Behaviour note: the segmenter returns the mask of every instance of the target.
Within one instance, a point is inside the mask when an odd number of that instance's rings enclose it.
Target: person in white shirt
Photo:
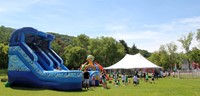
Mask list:
[[[138,84],[138,77],[135,75],[134,74],[133,80],[133,84],[136,85]]]
[[[121,79],[122,77],[122,82],[125,83],[125,80],[126,78],[124,74],[122,74],[122,75]]]

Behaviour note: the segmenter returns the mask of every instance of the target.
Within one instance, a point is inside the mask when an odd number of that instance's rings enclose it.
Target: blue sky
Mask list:
[[[92,38],[103,36],[107,36],[115,38],[117,40],[121,39],[125,40],[130,48],[134,43],[139,49],[143,49],[147,50],[151,52],[155,51],[159,49],[160,45],[164,45],[171,42],[175,42],[179,47],[179,51],[183,50],[180,43],[176,41],[184,35],[186,35],[190,32],[196,32],[196,29],[200,29],[200,0],[0,0],[0,25],[3,25],[7,27],[17,28],[26,27],[33,27],[41,31],[50,32],[56,32],[62,34],[73,36],[84,34]],[[197,41],[194,39],[191,46],[197,46]]]

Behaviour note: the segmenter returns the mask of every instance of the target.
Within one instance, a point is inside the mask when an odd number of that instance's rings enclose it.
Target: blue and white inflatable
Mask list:
[[[62,90],[81,90],[82,88],[82,71],[78,70],[70,70],[63,65],[63,61],[51,48],[51,43],[53,39],[54,41],[54,37],[53,35],[42,32],[30,27],[26,27],[14,31],[11,36],[9,46],[9,52],[8,77],[8,81],[11,85],[12,86],[23,86],[38,87],[51,89]],[[57,71],[56,68],[60,68]]]

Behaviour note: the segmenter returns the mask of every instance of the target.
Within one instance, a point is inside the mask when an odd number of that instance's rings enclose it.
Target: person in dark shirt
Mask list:
[[[87,89],[85,88],[89,89],[89,81],[90,75],[88,71],[88,69],[86,69],[86,71],[84,73],[84,88]]]

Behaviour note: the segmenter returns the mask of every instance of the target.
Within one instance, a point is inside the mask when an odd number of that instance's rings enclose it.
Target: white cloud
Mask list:
[[[190,23],[195,24],[195,23],[199,24],[200,20],[200,16],[197,17],[189,18],[179,20],[180,23],[186,24]]]
[[[198,30],[200,27],[200,15],[199,17],[195,17],[189,18],[181,19],[168,23],[164,24],[148,25],[146,24],[141,27],[145,28],[138,31],[139,30],[134,30],[134,29],[130,31],[128,26],[124,25],[109,26],[108,29],[109,27],[111,28],[107,30],[109,31],[108,37],[109,36],[113,37],[119,40],[120,39],[121,39],[125,40],[130,47],[131,47],[134,42],[138,48],[147,50],[151,52],[155,51],[159,49],[160,45],[164,45],[171,42],[175,42],[176,45],[178,45],[178,52],[183,51],[183,49],[180,42],[176,41],[184,35],[188,35],[189,32],[195,32],[197,28]],[[197,42],[195,41],[195,37],[194,35],[194,39],[192,42],[191,47],[197,46]],[[127,31],[128,29],[129,31]]]

